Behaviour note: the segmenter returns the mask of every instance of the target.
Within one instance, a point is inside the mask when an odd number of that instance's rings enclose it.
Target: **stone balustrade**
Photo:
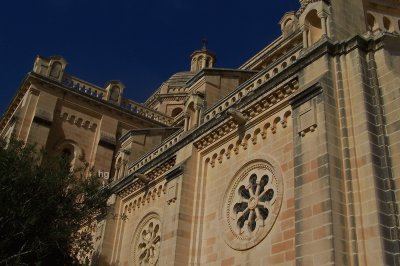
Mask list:
[[[106,90],[90,83],[81,80],[71,76],[65,76],[62,81],[63,85],[73,89],[87,95],[104,100],[106,96]]]
[[[163,141],[163,142],[137,160],[129,164],[127,168],[127,175],[129,175],[133,173],[150,161],[159,156],[163,154],[163,153],[174,145],[182,138],[183,134],[183,130],[181,129],[171,136]]]
[[[141,104],[131,100],[123,98],[121,102],[120,107],[132,113],[138,114],[145,117],[150,119],[161,123],[167,125],[171,125],[174,119],[166,115],[156,111]],[[83,94],[96,98],[103,100],[107,100],[106,96],[108,92],[104,89],[87,82],[81,80],[71,76],[66,76],[61,83],[65,86],[75,90]]]
[[[248,81],[244,83],[231,93],[230,96],[224,98],[213,106],[207,111],[205,113],[203,119],[203,124],[215,117],[223,111],[230,108],[231,106],[240,101],[243,97],[259,87],[263,84],[267,82],[282,71],[288,67],[296,61],[300,54],[300,49],[297,49],[296,51],[288,55],[282,60],[271,65],[257,74]]]
[[[171,125],[174,120],[173,118],[145,106],[134,101],[124,98],[121,103],[121,107],[133,113],[135,113],[151,119],[164,124],[167,125]]]

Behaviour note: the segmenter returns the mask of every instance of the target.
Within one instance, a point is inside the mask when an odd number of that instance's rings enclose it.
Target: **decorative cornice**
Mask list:
[[[183,173],[184,169],[183,163],[180,164],[176,166],[170,171],[165,175],[165,177],[167,181],[172,181],[170,180],[174,179]]]
[[[252,104],[246,105],[242,105],[247,107],[242,111],[249,120],[254,118],[268,109],[272,108],[285,99],[292,95],[296,91],[298,87],[297,83],[297,79],[292,79],[284,85],[274,90],[269,91],[264,97],[257,97],[257,100]],[[227,120],[227,121],[208,133],[198,140],[199,141],[194,142],[194,146],[199,150],[201,150],[207,147],[219,139],[230,133],[232,131],[236,129],[239,125],[231,119]],[[226,112],[220,115],[227,117]]]
[[[52,121],[39,116],[36,116],[33,118],[33,122],[46,127],[50,128],[52,124]]]
[[[81,127],[88,130],[95,131],[97,127],[97,124],[93,122],[88,120],[84,120],[84,118],[79,117],[73,114],[70,114],[66,112],[61,113],[60,111],[56,111],[56,114],[58,114],[60,119],[63,121],[68,122],[77,126],[77,127]]]
[[[292,108],[295,109],[304,103],[315,97],[317,95],[321,93],[322,93],[322,87],[320,83],[321,82],[317,82],[313,84],[306,89],[295,95],[294,95],[292,99],[290,99],[290,105],[292,105]]]
[[[191,86],[192,85],[205,76],[219,75],[227,73],[235,73],[233,72],[240,73],[238,72],[247,73],[257,73],[257,71],[250,70],[236,69],[213,68],[212,68],[205,68],[201,70],[197,73],[197,74],[187,81],[187,86]]]
[[[371,49],[380,49],[379,43],[382,42],[382,38],[366,39],[360,36],[355,36],[353,38],[340,43],[325,39],[307,51],[299,57],[297,61],[260,86],[237,102],[231,106],[239,110],[245,110],[248,115],[257,115],[263,106],[259,104],[259,99],[263,98],[268,103],[287,97],[287,94],[292,92],[277,91],[277,94],[271,94],[272,90],[277,87],[282,88],[281,85],[291,77],[293,81],[297,80],[296,74],[319,58],[327,54],[334,56],[348,52],[352,49],[360,48],[365,51]],[[164,162],[170,157],[175,155],[181,148],[196,141],[196,145],[201,145],[201,139],[207,139],[207,135],[217,139],[220,134],[227,134],[222,132],[231,126],[223,112],[214,117],[193,130],[189,131],[184,134],[180,133],[175,136],[182,135],[177,142],[162,151],[162,156],[150,157],[154,152],[171,141],[169,139],[159,145],[144,157],[131,165],[129,169],[133,169],[129,175],[118,181],[113,184],[115,190],[120,189],[130,184],[133,174],[139,172],[143,173]],[[256,81],[258,76],[264,75],[266,71],[262,71],[250,80]],[[140,164],[146,158],[150,158],[146,163]],[[205,148],[199,146],[200,149]],[[205,75],[199,73],[198,75]]]
[[[122,181],[125,181],[118,183],[113,187],[113,191],[123,198],[135,192],[142,189],[146,189],[141,182],[132,175],[130,175]],[[176,156],[168,159],[153,169],[145,175],[150,179],[150,183],[146,186],[151,187],[154,182],[157,183],[157,179],[172,168],[173,168],[176,162]]]
[[[27,79],[32,78],[40,82],[44,82],[62,90],[67,91],[73,94],[78,95],[85,98],[89,100],[100,104],[112,109],[120,112],[129,116],[134,117],[143,121],[150,122],[156,125],[166,126],[166,123],[153,119],[149,116],[143,115],[139,112],[133,112],[127,109],[117,105],[111,103],[107,101],[89,94],[79,90],[74,89],[59,82],[45,77],[35,73],[29,72]],[[140,106],[141,108],[146,109],[150,109],[144,106]],[[158,114],[158,112],[151,110],[153,112]],[[166,117],[163,113],[162,115]]]
[[[159,198],[166,194],[166,188],[165,184],[154,187],[153,189],[146,191],[142,191],[139,193],[145,193],[141,196],[137,195],[135,196],[138,196],[133,198],[131,197],[124,202],[124,208],[123,214],[128,215],[134,212],[135,210],[140,208],[144,206],[152,201],[156,200],[156,198]]]
[[[144,134],[150,132],[161,132],[170,131],[173,133],[179,130],[181,128],[179,127],[164,127],[160,128],[146,128],[136,129],[130,130],[127,132],[122,136],[121,136],[119,140],[121,143],[127,140],[132,136],[138,134]]]
[[[291,117],[291,112],[290,108],[287,108],[282,111],[280,115],[273,116],[266,120],[264,119],[260,120],[257,126],[252,129],[247,131],[242,137],[238,136],[236,140],[225,143],[222,147],[219,147],[219,151],[213,153],[208,158],[207,156],[206,161],[213,169],[217,163],[222,164],[224,159],[228,160],[234,155],[239,154],[240,150],[247,150],[250,144],[255,145],[260,141],[266,140],[269,134],[277,134],[279,126],[283,129],[287,128],[288,121]],[[209,151],[212,149],[208,149]]]

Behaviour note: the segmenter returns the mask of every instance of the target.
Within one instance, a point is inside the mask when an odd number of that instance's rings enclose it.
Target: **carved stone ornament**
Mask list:
[[[134,254],[134,265],[159,265],[158,261],[160,253],[161,231],[161,224],[158,214],[152,213],[147,215],[139,225],[136,231],[134,240],[133,244]]]
[[[225,195],[223,212],[224,226],[224,238],[226,243],[232,248],[236,250],[247,250],[259,244],[268,234],[275,222],[281,207],[283,191],[282,177],[278,176],[273,166],[265,160],[255,160],[241,168],[236,174]]]

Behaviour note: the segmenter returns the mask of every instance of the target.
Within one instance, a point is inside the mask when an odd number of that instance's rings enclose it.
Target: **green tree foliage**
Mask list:
[[[5,141],[0,140],[0,265],[78,265],[89,255],[93,248],[92,233],[98,216],[106,213],[106,200],[110,194],[108,189],[101,188],[100,180],[93,174],[86,178],[88,170],[70,172],[68,162],[60,158],[52,158],[42,153],[35,152],[35,148],[15,140],[6,145]]]

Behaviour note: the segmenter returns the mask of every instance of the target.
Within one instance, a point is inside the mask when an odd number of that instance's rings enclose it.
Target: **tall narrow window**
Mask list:
[[[309,34],[308,39],[309,37],[309,44],[311,45],[315,43],[322,38],[322,29],[321,20],[318,16],[317,11],[314,9],[308,13],[305,19],[305,21],[308,27]]]
[[[62,66],[60,62],[54,62],[51,67],[50,76],[50,77],[58,79],[59,77],[60,79],[61,69],[62,71]]]

